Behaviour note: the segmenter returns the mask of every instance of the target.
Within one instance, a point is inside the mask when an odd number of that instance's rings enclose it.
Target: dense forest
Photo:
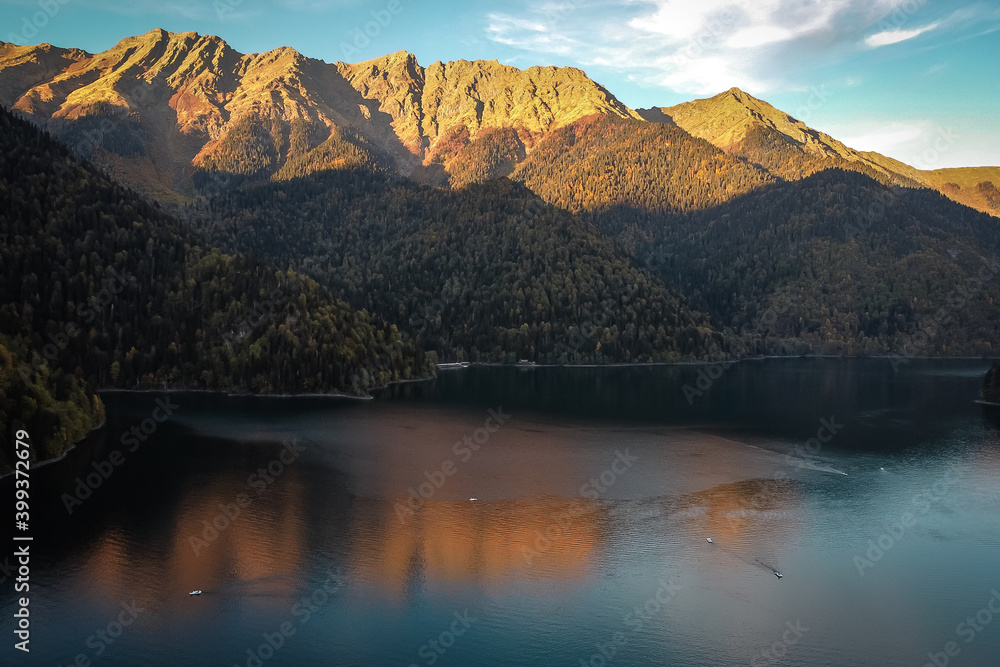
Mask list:
[[[432,167],[447,167],[452,189],[418,184],[392,173],[389,160],[359,135],[300,122],[237,125],[195,175],[202,196],[182,211],[188,226],[98,173],[48,136],[4,111],[0,116],[0,237],[0,431],[30,426],[45,454],[56,454],[103,419],[94,389],[180,387],[291,393],[344,391],[357,394],[387,382],[432,373],[437,360],[560,363],[663,362],[788,353],[927,355],[993,354],[1000,343],[1000,304],[993,295],[1000,271],[1000,231],[994,220],[929,191],[809,159],[765,131],[750,133],[736,157],[671,126],[594,115],[543,136],[530,148],[513,128],[485,130],[473,140],[460,130],[439,143]],[[998,198],[995,187],[980,183],[982,197]],[[124,129],[114,141],[129,143]]]
[[[592,225],[541,201],[523,186],[502,179],[453,191],[428,187],[360,169],[320,174],[221,194],[191,219],[228,251],[242,252],[309,274],[349,303],[396,322],[414,334],[417,346],[438,352],[441,360],[513,362],[522,359],[550,363],[641,362],[715,359],[727,355],[727,344],[702,314],[692,311],[677,294],[631,263],[629,258]]]
[[[438,144],[435,160],[444,164],[450,176],[449,184],[453,187],[461,187],[469,183],[480,183],[493,179],[509,176],[515,168],[526,156],[526,148],[518,134],[513,128],[483,129],[472,142],[468,140],[468,130],[463,125],[455,134]],[[453,149],[450,145],[458,144]]]
[[[306,276],[213,248],[157,208],[102,176],[44,133],[0,109],[0,295],[0,438],[28,425],[41,453],[54,455],[102,420],[100,403],[92,393],[95,388],[150,388],[179,387],[290,393],[342,391],[357,394],[390,381],[432,373],[436,359],[405,343],[396,327],[333,298],[328,291]]]
[[[1000,306],[979,275],[999,273],[1000,231],[995,220],[924,188],[903,187],[865,167],[830,168],[837,161],[804,159],[802,152],[763,131],[752,132],[741,149],[764,164],[751,164],[671,127],[609,118],[588,118],[545,137],[512,175],[552,204],[580,213],[622,246],[639,266],[645,266],[682,294],[729,336],[734,354],[788,353],[949,355],[994,353],[1000,343]]]
[[[1000,301],[994,297],[1000,284],[1000,229],[990,217],[953,202],[930,189],[888,188],[861,174],[829,169],[801,181],[775,184],[718,207],[686,215],[666,216],[629,227],[620,237],[646,266],[673,279],[694,306],[707,310],[724,329],[740,334],[747,353],[895,354],[920,356],[993,354],[1000,343]]]
[[[784,180],[799,180],[825,170],[836,168],[864,174],[885,185],[899,185],[909,187],[921,187],[918,183],[900,175],[886,175],[861,162],[850,161],[838,156],[823,156],[812,153],[774,129],[766,126],[758,126],[751,129],[741,141],[727,148],[727,152],[743,157],[777,177]]]
[[[555,131],[541,140],[523,163],[518,165],[511,178],[524,184],[546,201],[571,211],[604,212],[606,220],[616,218],[624,224],[652,214],[693,211],[720,204],[775,181],[773,177],[739,157],[728,155],[706,141],[697,139],[674,126],[603,116],[592,116]]]
[[[322,124],[299,119],[288,122],[278,120],[247,117],[235,122],[232,128],[212,147],[212,151],[200,161],[192,176],[196,194],[210,196],[220,191],[269,180],[284,180],[304,176],[319,171],[360,168],[365,167],[377,171],[392,163],[391,159],[376,148],[365,138],[344,128],[331,129]]]

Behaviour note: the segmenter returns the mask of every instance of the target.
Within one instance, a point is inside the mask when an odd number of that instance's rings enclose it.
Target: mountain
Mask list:
[[[978,168],[925,172],[878,154],[859,152],[738,89],[673,107],[631,111],[578,69],[537,67],[521,70],[491,61],[435,63],[425,68],[404,51],[356,64],[321,62],[284,47],[261,54],[240,55],[217,37],[154,30],[97,55],[53,47],[0,45],[0,101],[60,136],[112,176],[167,201],[196,231],[165,225],[201,249],[211,242],[246,261],[317,281],[295,289],[323,291],[373,315],[375,338],[397,335],[387,322],[398,322],[400,343],[414,356],[396,371],[418,373],[426,369],[422,348],[449,360],[579,362],[709,359],[756,352],[904,353],[951,295],[940,286],[971,285],[976,273],[971,257],[995,257],[995,221],[955,202],[993,212],[1000,201],[996,169]],[[954,319],[935,324],[935,344],[918,348],[920,354],[983,354],[997,344],[993,301],[964,297]],[[762,327],[760,323],[793,301],[801,306],[797,321]]]
[[[209,194],[250,181],[292,178],[317,171],[366,167],[392,170],[422,182],[452,186],[509,176],[543,139],[562,128],[594,115],[675,126],[751,163],[776,178],[799,179],[831,167],[859,171],[887,184],[932,188],[961,203],[1000,216],[998,168],[922,171],[876,153],[857,151],[739,89],[670,107],[631,110],[583,72],[573,68],[533,67],[522,70],[492,61],[435,62],[424,68],[404,50],[360,63],[325,63],[284,46],[261,54],[239,54],[218,37],[156,30],[124,40],[98,55],[49,45],[19,46],[0,42],[0,104],[32,118],[117,179],[165,201],[186,202],[194,193]]]
[[[686,102],[675,106],[637,110],[638,115],[650,121],[672,124],[732,154],[742,156],[779,177],[787,180],[803,178],[824,169],[837,168],[859,171],[888,184],[930,187],[961,203],[1000,217],[1000,201],[992,194],[1000,184],[1000,168],[994,167],[925,171],[876,153],[857,151],[828,135],[809,127],[799,120],[736,87],[713,97]]]
[[[92,390],[103,388],[199,388],[264,393],[343,392],[363,394],[372,387],[433,372],[434,360],[404,341],[395,327],[337,300],[315,282],[292,271],[278,270],[245,256],[225,254],[169,216],[75,158],[68,149],[25,122],[0,109],[0,309],[0,433],[11,442],[16,429],[28,427],[38,459],[53,457],[102,421],[102,408]],[[0,469],[9,464],[10,450],[4,449]]]
[[[247,176],[272,176],[290,161],[316,162],[307,156],[332,138],[338,153],[362,152],[365,159],[429,181],[447,179],[441,164],[465,143],[489,128],[514,128],[522,141],[530,145],[538,135],[597,112],[626,117],[634,113],[582,72],[572,68],[534,67],[523,71],[491,61],[434,63],[422,68],[411,53],[399,52],[358,64],[333,63],[307,58],[287,46],[261,54],[239,54],[218,37],[158,30],[125,39],[99,55],[42,45],[29,47],[0,43],[0,104],[23,113],[119,179],[166,200],[192,192],[195,182],[208,191],[240,182]],[[320,164],[333,169],[339,165],[321,156]]]
[[[219,194],[191,220],[226,250],[247,253],[308,274],[352,305],[400,323],[413,335],[417,344],[448,361],[576,363],[639,362],[718,359],[728,355],[728,343],[702,314],[689,308],[684,299],[658,279],[635,267],[627,255],[592,225],[559,208],[545,204],[527,188],[503,179],[451,191],[361,169],[319,173],[289,181],[259,185]]]
[[[937,310],[956,301],[953,289],[971,290],[980,266],[993,267],[1000,252],[1000,233],[994,220],[922,187],[904,187],[870,170],[829,168],[792,180],[781,179],[738,153],[730,153],[673,125],[592,116],[551,133],[513,170],[510,178],[523,183],[549,203],[580,214],[627,249],[635,262],[657,274],[728,335],[733,353],[913,354],[910,343],[928,323],[936,330],[934,344],[921,346],[916,354],[990,354],[1000,343],[1000,311],[991,299],[982,297],[982,286],[975,287],[976,299],[962,295],[962,305],[947,322],[934,322]],[[764,322],[776,313],[782,314],[777,322]],[[737,145],[746,138],[731,134]]]
[[[521,182],[548,202],[574,212],[600,213],[605,225],[613,218],[625,223],[638,217],[669,212],[688,212],[716,205],[776,181],[774,177],[739,156],[733,156],[675,127],[604,115],[588,117],[551,133],[539,142],[534,149],[511,173],[511,179]]]
[[[694,306],[711,314],[716,325],[742,339],[748,353],[804,353],[919,356],[995,354],[1000,344],[1000,302],[991,295],[1000,276],[1000,231],[993,218],[951,201],[940,194],[924,188],[889,187],[857,172],[831,169],[797,180],[771,184],[716,207],[687,214],[645,218],[619,232],[619,238],[628,239],[639,262],[672,281]]]

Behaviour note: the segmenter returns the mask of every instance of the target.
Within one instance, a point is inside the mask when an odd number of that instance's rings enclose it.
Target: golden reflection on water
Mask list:
[[[150,549],[140,528],[113,524],[103,531],[92,546],[87,567],[87,580],[81,583],[90,591],[100,591],[110,599],[135,601],[140,606],[155,608],[165,599],[178,598],[195,589],[205,590],[206,595],[184,611],[187,616],[203,617],[228,598],[286,598],[290,605],[309,570],[305,555],[309,541],[306,531],[306,487],[295,480],[295,471],[289,468],[282,480],[284,486],[257,493],[241,488],[235,491],[232,482],[222,479],[210,484],[190,489],[177,505],[173,529],[159,544],[160,549]],[[236,506],[236,492],[245,492],[249,501],[236,518],[226,518],[220,505]],[[205,532],[206,523],[215,523],[215,535]],[[142,615],[143,624],[154,623],[154,615]],[[142,558],[135,554],[141,549],[146,549]]]
[[[486,583],[506,579],[540,576],[554,578],[575,578],[585,573],[591,555],[603,540],[598,528],[604,511],[599,502],[587,499],[572,500],[557,496],[542,496],[531,499],[494,502],[428,500],[411,514],[399,509],[406,506],[406,496],[380,504],[380,539],[355,540],[349,569],[363,579],[375,583],[392,592],[403,592],[417,567],[421,577],[429,584],[458,581]],[[370,527],[357,525],[353,532],[368,532]]]
[[[435,588],[458,582],[491,585],[522,581],[584,579],[612,549],[672,559],[682,540],[711,536],[721,544],[777,547],[800,528],[803,491],[797,481],[756,479],[716,485],[706,490],[643,500],[615,500],[543,495],[495,501],[429,499],[412,509],[409,497],[336,499],[348,496],[317,477],[301,476],[289,468],[276,487],[259,494],[248,491],[249,504],[213,538],[196,550],[192,538],[205,539],[204,526],[222,516],[220,505],[232,505],[238,490],[226,478],[190,489],[177,506],[175,527],[163,546],[163,557],[138,559],[130,555],[127,532],[113,527],[103,533],[93,549],[90,570],[99,587],[151,603],[165,591],[178,596],[194,589],[228,591],[235,595],[294,596],[309,575],[310,563],[320,553],[340,563],[351,579],[382,589],[390,598],[402,600],[415,581]],[[647,517],[650,500],[659,510]]]
[[[707,535],[726,542],[737,544],[752,543],[775,543],[779,540],[783,541],[791,532],[796,531],[800,520],[799,508],[804,497],[804,492],[799,483],[788,480],[774,479],[752,479],[716,486],[701,492],[682,497],[679,504],[705,508],[697,523]]]

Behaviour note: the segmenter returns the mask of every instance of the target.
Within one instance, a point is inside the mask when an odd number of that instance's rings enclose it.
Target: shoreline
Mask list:
[[[249,392],[241,392],[228,390],[172,388],[156,389],[128,389],[112,388],[96,389],[95,394],[122,394],[131,393],[135,394],[196,393],[219,395],[228,398],[252,397],[257,398],[324,398],[347,399],[361,401],[376,400],[371,392],[385,390],[396,384],[407,384],[434,380],[437,376],[430,376],[422,378],[413,378],[393,381],[384,385],[369,389],[367,395],[358,395],[341,392],[321,393],[286,394],[257,394]],[[103,422],[89,431],[81,438],[70,445],[57,457],[38,461],[30,466],[30,470],[53,464],[62,460],[84,440],[105,426],[107,422],[106,417]],[[0,475],[0,480],[15,474],[15,469],[10,472]]]
[[[96,394],[194,394],[207,394],[228,397],[285,398],[308,397],[317,397],[340,398],[359,400],[370,400],[374,398],[370,395],[359,395],[343,393],[313,393],[291,394],[266,393],[260,394],[248,392],[238,392],[226,390],[198,389],[173,388],[157,389],[131,389],[109,388],[107,389],[97,389]],[[373,391],[384,387],[372,388]]]
[[[642,362],[598,364],[541,364],[533,362],[526,364],[508,364],[497,362],[446,362],[438,365],[437,371],[450,371],[476,367],[489,367],[498,368],[507,367],[520,369],[555,368],[590,369],[641,367],[735,365],[741,362],[792,359],[888,359],[962,361],[996,361],[996,357],[973,356],[923,357],[905,357],[893,355],[852,356],[810,355],[764,355],[716,361]],[[96,390],[95,394],[130,393],[140,394],[189,393],[200,393],[217,395],[229,398],[328,398],[361,401],[375,400],[374,392],[382,392],[396,385],[435,381],[437,374],[426,377],[398,380],[369,389],[365,395],[350,394],[343,392],[289,394],[285,393],[257,393],[217,389],[177,388],[179,387],[135,389],[105,388]],[[106,420],[92,429],[88,433],[68,447],[57,457],[36,462],[30,469],[35,469],[61,461],[85,439],[106,425]],[[1000,408],[1000,404],[978,400],[974,402],[984,406]],[[0,475],[0,480],[15,474],[14,470]]]
[[[367,401],[376,398],[370,393],[376,391],[382,391],[396,385],[431,381],[435,379],[436,375],[424,377],[397,380],[368,389],[366,394],[360,395],[342,392],[278,393],[257,393],[246,391],[238,391],[223,389],[209,389],[174,387],[166,388],[123,389],[119,388],[107,388],[97,389],[95,393],[99,394],[112,393],[199,393],[217,395],[227,397],[284,398],[338,398]]]
[[[34,462],[36,463],[29,466],[29,472],[39,468],[44,467],[59,462],[71,453],[81,442],[106,426],[107,422],[107,417],[101,423],[95,426],[81,438],[70,445],[57,457]],[[17,470],[13,470],[8,473],[0,474],[0,480],[15,474]]]
[[[531,362],[526,364],[518,363],[484,362],[447,362],[439,365],[439,370],[456,370],[472,367],[506,367],[523,369],[538,368],[606,368],[639,367],[731,365],[738,363],[752,361],[807,359],[874,360],[878,359],[891,360],[922,361],[938,360],[943,361],[998,361],[1000,357],[982,356],[930,356],[926,357],[891,355],[850,356],[834,355],[809,354],[805,355],[760,355],[744,357],[739,359],[729,359],[710,361],[644,362],[621,362],[600,364],[596,363],[586,364],[555,364]]]

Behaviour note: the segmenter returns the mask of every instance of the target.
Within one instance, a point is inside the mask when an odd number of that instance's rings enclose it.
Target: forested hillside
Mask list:
[[[546,136],[512,174],[512,179],[522,182],[546,201],[571,211],[597,211],[621,219],[623,224],[647,213],[687,212],[726,202],[734,197],[775,181],[770,175],[740,158],[731,156],[708,143],[670,125],[592,115]]]
[[[877,170],[867,163],[849,160],[837,155],[821,155],[805,151],[788,141],[787,137],[773,129],[765,126],[751,128],[741,140],[725,149],[731,154],[741,156],[753,164],[761,167],[774,176],[786,180],[799,180],[825,170],[836,168],[864,174],[885,185],[899,185],[909,187],[921,187],[919,183],[903,175],[894,173],[888,174]]]
[[[192,219],[227,250],[243,252],[308,273],[357,308],[363,308],[404,326],[416,336],[416,344],[438,352],[442,359],[510,362],[522,359],[551,363],[675,361],[717,358],[726,354],[726,341],[712,329],[706,317],[689,309],[684,300],[659,280],[634,267],[627,256],[593,226],[564,211],[545,204],[524,187],[504,179],[451,192],[360,170],[330,172],[220,195]]]
[[[358,394],[386,382],[433,372],[434,361],[403,341],[395,326],[352,309],[309,278],[213,248],[158,209],[79,162],[61,145],[4,109],[0,114],[0,295],[0,430],[8,442],[10,432],[27,424],[41,455],[55,455],[100,421],[100,404],[91,391],[103,387],[136,388],[182,387],[294,393],[343,391]]]
[[[748,352],[850,354],[977,355],[994,353],[1000,343],[1000,265],[1000,231],[993,218],[955,203],[930,189],[888,188],[859,173],[829,169],[801,181],[775,184],[715,208],[691,214],[653,217],[625,229],[620,236],[646,265],[674,280],[693,305],[709,311],[720,326],[743,335]]]

